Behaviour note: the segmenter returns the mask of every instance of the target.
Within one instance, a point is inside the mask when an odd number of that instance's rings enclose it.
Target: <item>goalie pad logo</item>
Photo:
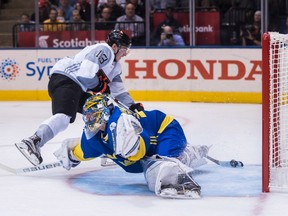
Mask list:
[[[138,122],[131,121],[131,124],[135,130],[136,133],[138,134],[142,133],[143,129],[139,124]]]

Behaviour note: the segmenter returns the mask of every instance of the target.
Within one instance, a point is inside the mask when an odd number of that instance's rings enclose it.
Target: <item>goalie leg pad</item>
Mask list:
[[[161,159],[153,157],[153,158],[146,159],[143,165],[144,169],[144,173],[149,189],[154,192],[157,196],[169,198],[185,198],[194,199],[200,197],[200,193],[201,187],[196,183],[192,177],[191,173],[192,169],[181,163],[178,159],[172,158],[161,158]]]
[[[198,146],[187,145],[185,149],[181,155],[178,158],[181,162],[190,167],[193,168],[193,169],[203,165],[207,164],[207,162],[205,158],[208,153],[209,149],[210,148],[205,145],[201,145],[203,146],[198,145]]]

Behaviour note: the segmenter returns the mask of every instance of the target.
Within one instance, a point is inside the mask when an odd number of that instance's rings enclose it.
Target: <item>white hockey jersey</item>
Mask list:
[[[95,88],[99,84],[99,80],[96,74],[101,68],[105,74],[110,81],[109,85],[112,96],[123,102],[128,107],[134,103],[133,100],[124,86],[123,82],[120,76],[122,72],[121,65],[119,62],[114,61],[115,56],[113,50],[108,44],[104,43],[100,43],[86,47],[73,57],[65,57],[57,62],[53,67],[50,76],[54,73],[65,75],[75,81],[82,89],[84,91]]]

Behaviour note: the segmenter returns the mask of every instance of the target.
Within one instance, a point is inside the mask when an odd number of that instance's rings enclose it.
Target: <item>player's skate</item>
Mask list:
[[[15,145],[20,152],[35,166],[41,164],[43,160],[41,156],[40,151],[39,144],[41,140],[42,139],[35,134],[33,136],[23,139],[21,142],[17,143],[15,143]]]

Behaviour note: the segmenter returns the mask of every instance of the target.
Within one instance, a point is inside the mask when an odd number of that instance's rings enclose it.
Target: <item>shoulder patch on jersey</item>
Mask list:
[[[109,57],[108,53],[105,53],[104,50],[99,50],[96,54],[95,56],[97,60],[98,59],[99,64],[103,65],[104,64],[109,61]]]
[[[114,59],[114,55],[112,50],[108,45],[102,44],[98,44],[100,45],[96,47],[93,53],[94,59],[97,59],[97,61],[101,67],[102,67],[108,64],[109,63],[113,63]]]

